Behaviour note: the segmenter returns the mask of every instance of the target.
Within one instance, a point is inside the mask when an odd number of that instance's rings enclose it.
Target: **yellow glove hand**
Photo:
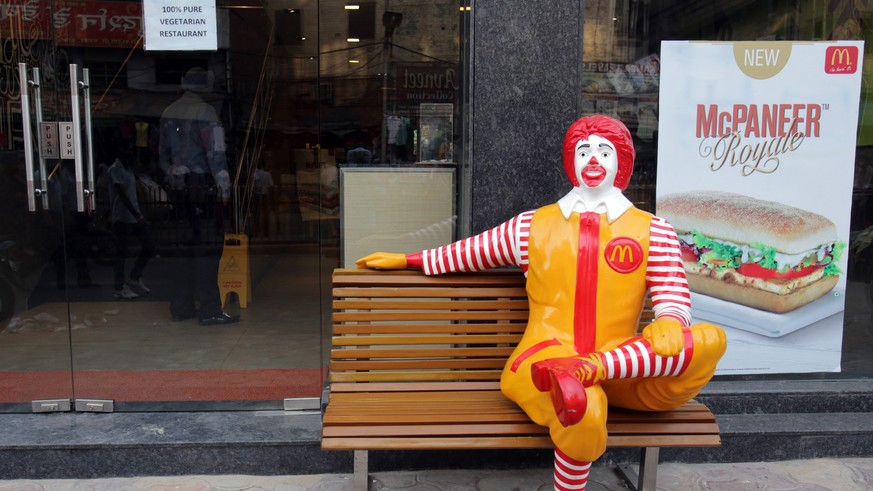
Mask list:
[[[642,333],[642,337],[650,342],[653,350],[656,355],[667,357],[678,355],[684,347],[684,334],[682,325],[679,321],[668,317],[657,319],[643,329]]]
[[[381,252],[377,252],[356,260],[356,264],[358,268],[387,269],[404,269],[407,267],[407,263],[405,254],[389,253]]]

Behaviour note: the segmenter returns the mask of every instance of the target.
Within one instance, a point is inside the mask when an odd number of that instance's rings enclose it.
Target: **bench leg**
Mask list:
[[[659,447],[645,447],[641,449],[639,472],[638,475],[630,465],[621,465],[616,469],[619,474],[626,482],[632,491],[656,491],[657,468],[659,461]]]
[[[365,450],[355,450],[353,453],[354,474],[353,475],[353,491],[368,491],[369,486],[368,463],[368,452]]]
[[[639,491],[655,491],[656,487],[657,471],[659,460],[659,447],[644,447],[641,451],[640,468],[639,483],[638,487]]]

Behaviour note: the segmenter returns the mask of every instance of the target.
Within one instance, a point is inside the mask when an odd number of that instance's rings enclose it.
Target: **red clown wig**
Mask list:
[[[574,122],[568,129],[564,140],[563,151],[563,161],[565,172],[573,186],[579,186],[580,184],[575,174],[575,154],[577,142],[588,139],[592,134],[608,140],[614,145],[617,153],[618,169],[614,186],[624,191],[629,184],[635,158],[635,151],[632,137],[628,129],[621,121],[605,115],[594,115],[581,118]]]

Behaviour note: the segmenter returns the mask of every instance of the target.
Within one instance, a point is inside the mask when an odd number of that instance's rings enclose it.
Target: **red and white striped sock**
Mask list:
[[[584,462],[578,461],[569,457],[557,448],[555,449],[554,480],[554,487],[555,491],[581,491],[585,489],[588,480],[591,462]]]
[[[649,341],[640,336],[631,339],[614,349],[600,354],[605,371],[605,380],[625,378],[633,378],[671,376],[677,376],[684,372],[691,360],[693,349],[693,338],[689,329],[685,329],[685,347],[678,355],[667,357],[660,356],[655,354]]]

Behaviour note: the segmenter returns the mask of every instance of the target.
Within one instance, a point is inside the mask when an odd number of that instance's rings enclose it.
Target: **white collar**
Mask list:
[[[612,223],[634,205],[624,196],[618,188],[613,187],[602,196],[594,199],[587,197],[580,187],[575,187],[566,195],[557,201],[557,203],[565,219],[568,219],[573,211],[581,213],[585,212],[606,213],[608,222]]]

